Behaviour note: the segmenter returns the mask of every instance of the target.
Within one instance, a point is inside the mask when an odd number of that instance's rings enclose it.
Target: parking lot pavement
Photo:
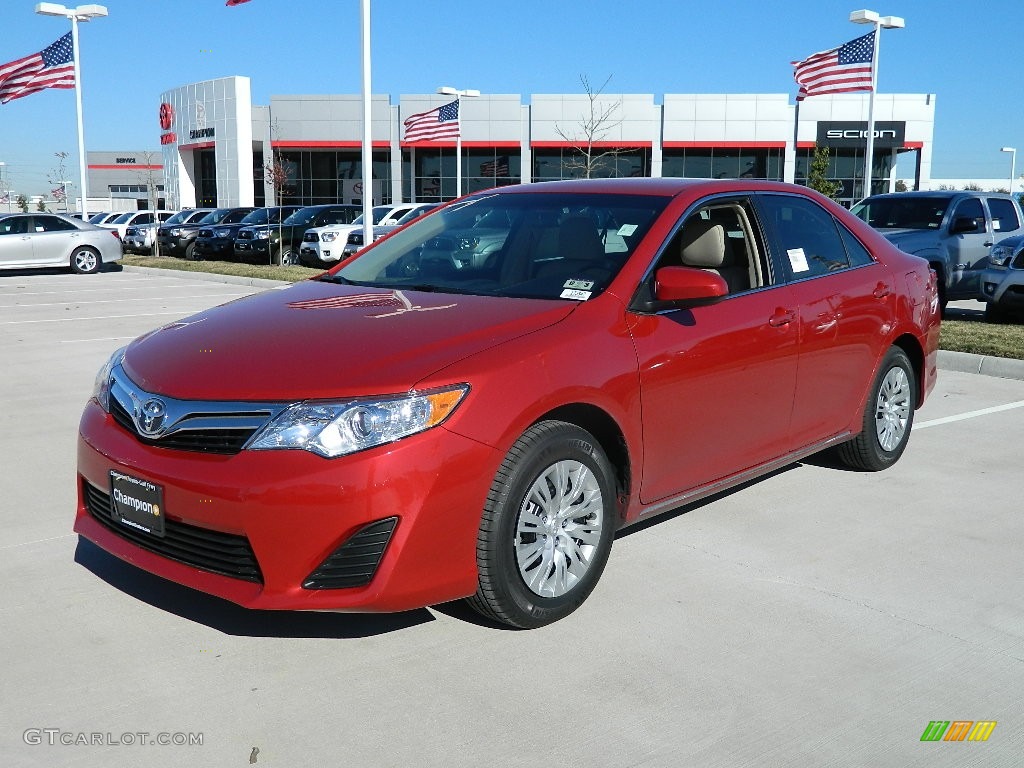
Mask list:
[[[0,684],[0,766],[521,766],[539,763],[572,766],[1017,766],[1024,751],[1024,603],[1017,439],[1024,429],[1024,382],[946,371],[919,417],[908,451],[896,466],[880,475],[844,471],[819,458],[791,466],[761,481],[622,533],[594,596],[570,618],[539,631],[515,632],[491,627],[457,605],[383,616],[251,612],[138,572],[73,535],[76,424],[96,371],[112,350],[148,329],[255,289],[177,277],[115,271],[91,277],[51,274],[0,277],[0,457],[0,654],[7,661]],[[997,721],[986,742],[921,742],[930,721]]]

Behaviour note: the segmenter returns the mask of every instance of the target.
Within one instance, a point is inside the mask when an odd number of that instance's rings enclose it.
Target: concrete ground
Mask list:
[[[620,534],[603,578],[589,601],[566,621],[528,633],[493,628],[457,604],[386,616],[252,612],[139,572],[73,535],[76,425],[97,370],[112,350],[148,329],[256,289],[182,276],[123,271],[85,277],[56,273],[0,274],[0,606],[0,766],[486,766],[900,766],[1020,766],[1024,757],[1024,526],[1020,498],[1024,381],[947,370],[919,416],[909,449],[897,466],[879,475],[848,472],[818,460],[801,463],[731,493]],[[923,731],[933,721],[997,721],[987,742],[921,742]]]

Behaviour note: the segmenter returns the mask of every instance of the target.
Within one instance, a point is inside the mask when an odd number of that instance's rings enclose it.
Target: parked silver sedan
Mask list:
[[[12,214],[0,214],[0,269],[20,269],[42,267],[67,267],[80,274],[97,273],[103,263],[114,262],[121,258],[121,245],[116,231],[99,227],[68,216],[49,213],[16,213]]]

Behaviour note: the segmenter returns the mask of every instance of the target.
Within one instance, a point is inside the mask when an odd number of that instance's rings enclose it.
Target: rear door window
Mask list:
[[[836,221],[830,213],[812,201],[794,195],[766,194],[758,196],[758,204],[763,209],[765,219],[772,232],[777,260],[792,280],[799,280],[816,277],[849,268],[851,264],[846,247],[840,235]]]
[[[1020,226],[1017,210],[1013,203],[1009,200],[1001,198],[989,198],[987,202],[992,219],[994,231],[1000,233],[1008,233],[1017,230]]]

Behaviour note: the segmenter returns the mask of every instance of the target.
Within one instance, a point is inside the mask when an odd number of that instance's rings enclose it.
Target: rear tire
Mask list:
[[[91,248],[82,246],[75,248],[70,258],[70,266],[73,272],[80,274],[95,274],[100,270],[101,258],[98,252]]]
[[[985,307],[984,318],[987,323],[996,324],[1003,324],[1009,321],[1008,313],[994,302],[987,302]]]
[[[564,422],[548,421],[535,424],[520,437],[503,461],[487,496],[477,542],[478,592],[467,603],[484,616],[516,628],[536,628],[566,617],[582,604],[594,588],[607,562],[617,525],[615,471],[596,439],[582,428]]]
[[[854,468],[869,471],[880,471],[892,465],[899,459],[906,447],[912,429],[916,399],[916,379],[913,368],[905,352],[898,347],[891,347],[887,353],[880,367],[864,409],[861,433],[854,439],[838,447],[838,456],[843,463]]]

